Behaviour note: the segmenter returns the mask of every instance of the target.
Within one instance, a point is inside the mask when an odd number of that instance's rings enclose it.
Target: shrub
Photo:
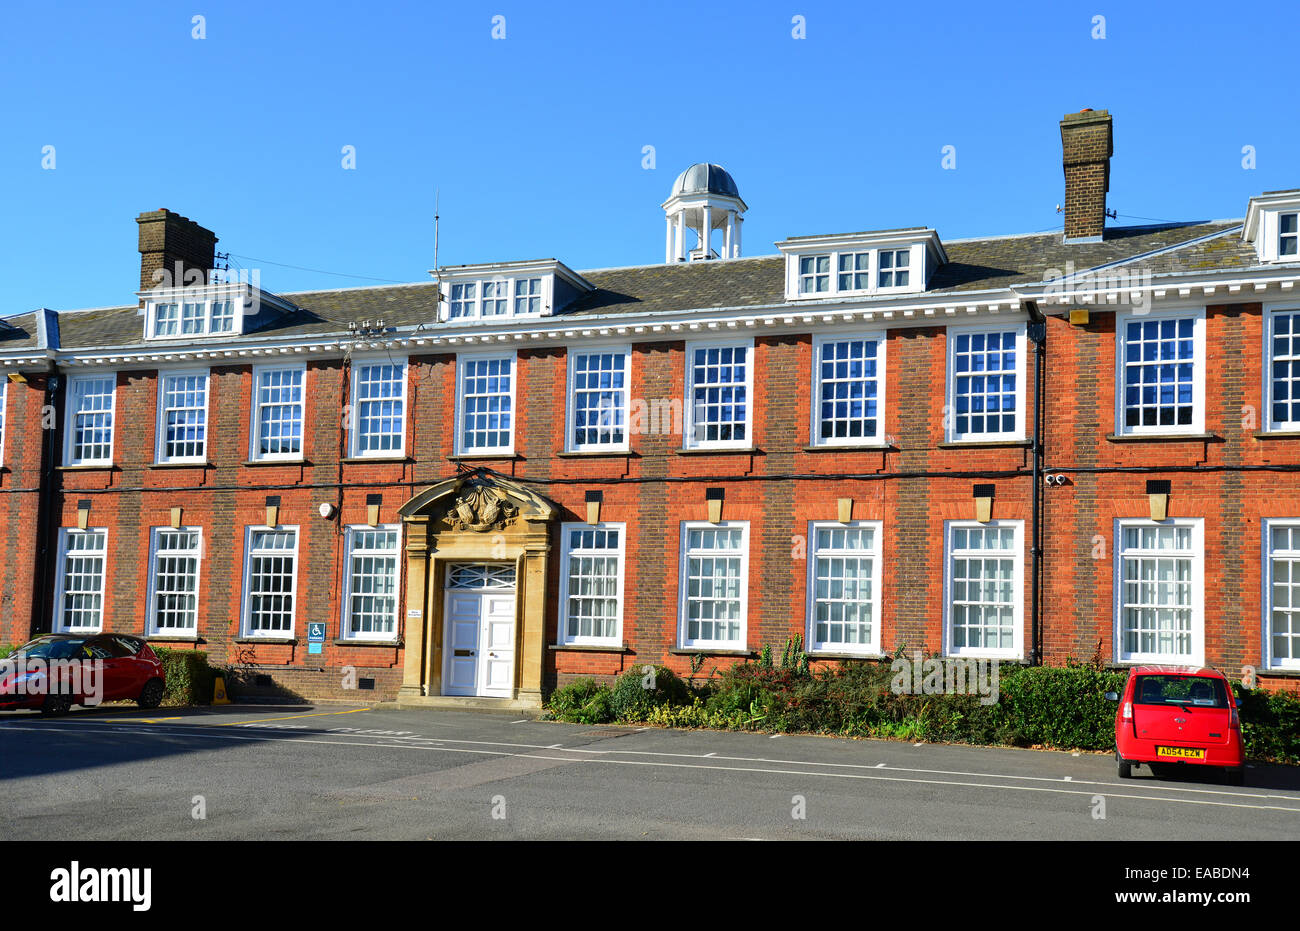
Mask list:
[[[163,664],[166,678],[166,688],[164,694],[164,704],[173,705],[209,704],[213,698],[214,679],[221,671],[210,666],[206,652],[198,650],[180,650],[155,646],[154,651]]]
[[[592,679],[586,678],[557,689],[552,693],[548,704],[552,715],[555,719],[572,723],[593,724],[608,723],[614,719],[610,701],[611,691],[608,687],[597,683]]]
[[[1248,690],[1237,687],[1237,693],[1245,753],[1248,758],[1293,764],[1300,763],[1300,696],[1286,692],[1272,692],[1260,689]]]
[[[609,701],[611,712],[616,719],[623,721],[642,721],[652,708],[667,705],[683,705],[691,701],[692,693],[688,685],[664,665],[651,667],[646,664],[629,670],[618,679],[611,692]]]
[[[8,658],[17,647],[17,645],[11,644],[0,644],[0,659]]]
[[[1125,672],[1109,672],[1091,665],[1072,664],[1062,667],[1007,667],[1000,679],[1001,704],[1006,727],[1023,742],[1051,747],[1096,750],[1113,749],[1115,707],[1103,698],[1106,691],[1122,691],[1126,678]]]

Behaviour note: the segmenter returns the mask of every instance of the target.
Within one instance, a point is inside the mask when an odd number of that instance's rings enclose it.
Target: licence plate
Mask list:
[[[1198,759],[1204,759],[1206,751],[1201,748],[1169,747],[1157,746],[1156,751],[1158,757],[1169,758]]]

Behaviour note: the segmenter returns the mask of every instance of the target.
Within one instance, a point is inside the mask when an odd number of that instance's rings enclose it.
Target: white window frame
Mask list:
[[[1139,518],[1116,518],[1113,527],[1113,624],[1112,629],[1115,662],[1126,665],[1158,664],[1203,665],[1205,660],[1204,571],[1205,544],[1204,539],[1204,521],[1200,518],[1170,518],[1160,522]],[[1192,548],[1190,574],[1192,589],[1190,655],[1176,656],[1154,653],[1126,653],[1124,649],[1124,559],[1132,554],[1124,548],[1123,536],[1125,529],[1146,527],[1186,527],[1191,529]],[[1150,551],[1151,558],[1161,558],[1156,551]]]
[[[102,630],[106,599],[109,588],[107,584],[108,568],[108,528],[88,528],[83,531],[76,528],[60,528],[59,533],[57,560],[57,573],[51,630],[57,633],[97,632]],[[71,627],[64,624],[64,607],[67,560],[70,539],[75,536],[85,536],[92,534],[101,534],[105,545],[98,555],[102,562],[99,575],[100,585],[99,595],[98,622],[95,626]]]
[[[201,602],[203,536],[201,527],[186,526],[175,528],[167,526],[151,528],[149,560],[148,599],[146,603],[146,630],[149,636],[174,636],[185,638],[197,636],[197,625]],[[160,595],[158,565],[160,536],[166,533],[191,533],[197,536],[196,544],[191,550],[167,551],[176,554],[181,558],[191,557],[196,561],[193,576],[195,605],[193,624],[187,627],[163,628],[157,625],[157,600]]]
[[[622,646],[623,624],[625,610],[624,585],[626,566],[627,527],[625,523],[607,522],[592,524],[575,522],[561,524],[560,594],[557,643],[566,645]],[[576,556],[612,556],[617,559],[616,607],[614,634],[608,637],[569,635],[567,631],[569,618],[568,608],[570,593],[570,558]],[[618,531],[618,544],[616,548],[574,550],[571,544],[572,531]]]
[[[882,629],[881,602],[882,590],[883,522],[878,520],[864,520],[845,523],[834,521],[810,521],[808,525],[807,554],[806,628],[804,641],[811,656],[822,653],[876,656],[881,655]],[[821,644],[816,638],[816,605],[818,601],[816,589],[817,561],[823,555],[827,558],[846,556],[857,558],[869,558],[873,561],[870,581],[872,589],[871,608],[871,640],[866,643]],[[823,554],[817,547],[818,531],[824,529],[868,529],[872,531],[873,548],[869,551],[829,550]]]
[[[1274,353],[1274,329],[1277,316],[1285,314],[1295,315],[1297,319],[1297,332],[1287,335],[1300,338],[1300,304],[1273,304],[1264,306],[1262,369],[1263,382],[1262,387],[1262,396],[1265,406],[1265,413],[1261,420],[1265,432],[1300,432],[1300,419],[1280,421],[1274,418],[1275,388],[1272,369],[1276,359]],[[1296,392],[1296,396],[1287,400],[1287,404],[1300,403],[1300,378],[1292,382],[1292,390]],[[1299,353],[1290,361],[1300,361]]]
[[[756,359],[754,339],[728,340],[691,341],[686,343],[685,358],[683,413],[683,449],[749,449],[755,447],[754,384],[754,371]],[[694,365],[693,359],[696,350],[742,348],[746,350],[744,391],[745,395],[745,438],[738,440],[695,440]]]
[[[245,528],[240,627],[242,637],[275,640],[296,638],[296,625],[298,609],[300,605],[298,577],[301,570],[299,557],[301,538],[298,526],[292,525],[272,527],[264,525],[250,525]],[[253,630],[251,614],[252,609],[250,583],[253,554],[252,543],[254,534],[263,532],[289,532],[293,534],[294,545],[292,549],[278,552],[291,553],[293,563],[291,595],[292,599],[291,625],[287,631]]]
[[[1196,435],[1205,433],[1206,357],[1206,312],[1204,306],[1146,312],[1116,311],[1115,352],[1115,392],[1114,433],[1119,436],[1166,435]],[[1125,359],[1128,323],[1193,318],[1193,411],[1191,425],[1137,425],[1130,427],[1125,425],[1126,402]]]
[[[398,524],[362,525],[346,525],[343,570],[343,592],[340,621],[340,639],[366,641],[396,641],[399,635],[401,618],[401,607],[404,602],[402,584],[402,555],[403,549],[402,526]],[[352,631],[352,600],[355,595],[352,560],[356,553],[355,542],[356,534],[364,532],[386,532],[395,534],[395,544],[391,550],[364,550],[364,554],[385,558],[392,557],[394,569],[393,609],[391,619],[392,632]]]
[[[210,384],[210,369],[178,369],[176,370],[162,370],[158,372],[156,427],[155,462],[161,464],[198,463],[206,463],[207,457],[210,413],[209,408]],[[198,375],[203,378],[203,416],[202,425],[203,437],[201,454],[194,456],[167,456],[166,415],[172,409],[164,406],[167,379],[175,377],[186,377]]]
[[[111,466],[113,462],[116,433],[116,370],[104,373],[69,376],[65,403],[64,462],[71,466]],[[95,380],[107,380],[112,384],[109,409],[109,453],[107,457],[95,459],[74,458],[77,413],[75,408],[77,384]]]
[[[531,272],[524,270],[504,270],[497,274],[447,279],[446,284],[446,295],[439,315],[444,322],[456,322],[473,321],[478,322],[536,318],[543,315],[551,303],[555,276],[551,271]],[[502,294],[492,296],[492,301],[504,301],[505,312],[498,314],[483,313],[485,283],[504,287]],[[457,316],[452,315],[452,291],[457,286],[474,288],[474,297],[456,302],[466,304],[467,312]],[[536,301],[538,310],[518,310],[521,302],[526,306]],[[537,281],[537,292],[531,290],[531,281]]]
[[[822,300],[839,297],[881,294],[907,294],[925,291],[924,274],[927,248],[924,243],[902,242],[894,244],[849,245],[827,248],[811,248],[806,251],[786,253],[786,300]],[[908,256],[908,284],[880,286],[881,252],[906,252]],[[802,290],[803,279],[812,277],[801,272],[803,259],[828,258],[829,275],[827,291]],[[852,275],[863,274],[864,269],[840,270],[842,257],[854,257],[869,254],[867,273],[868,286],[864,288],[840,288],[840,274]],[[850,264],[856,264],[856,258],[850,258]]]
[[[1262,519],[1262,606],[1261,623],[1262,665],[1267,669],[1300,670],[1300,654],[1280,661],[1274,654],[1273,642],[1274,580],[1274,565],[1275,551],[1272,545],[1272,530],[1281,525],[1300,533],[1300,517],[1288,518],[1276,517]],[[1283,551],[1283,558],[1293,559],[1293,571],[1300,575],[1300,548]],[[1296,616],[1294,623],[1300,626],[1300,604],[1287,607],[1295,610]],[[1299,587],[1296,594],[1300,595]]]
[[[457,455],[514,456],[518,418],[517,389],[519,371],[517,351],[482,353],[459,353],[456,358],[456,376],[455,429],[454,448]],[[466,396],[465,382],[468,367],[467,362],[487,362],[494,360],[510,360],[510,388],[509,392],[510,412],[509,441],[505,446],[487,447],[465,447],[464,422],[465,416],[464,403]]]
[[[946,376],[944,428],[946,442],[956,443],[1023,442],[1026,438],[1027,387],[1026,382],[1028,340],[1026,323],[1002,323],[991,320],[984,323],[948,326],[946,330]],[[957,338],[962,335],[973,336],[978,334],[1001,333],[1014,331],[1016,361],[1014,374],[1016,379],[1015,409],[1015,427],[1013,431],[992,433],[958,433],[957,392],[957,378],[978,374],[956,372]]]
[[[837,292],[837,253],[833,252],[804,253],[795,257],[795,292],[801,296],[810,297],[829,296]],[[818,259],[826,259],[827,269],[824,276],[827,280],[826,290],[805,290],[803,286],[805,278],[815,283],[818,278],[822,277],[823,273],[817,270],[816,263]],[[803,272],[803,264],[807,259],[813,262],[813,270],[807,273]]]
[[[1020,660],[1024,658],[1024,589],[1025,565],[1024,520],[993,520],[983,523],[972,520],[953,520],[944,522],[943,613],[943,634],[944,656],[967,657],[1006,660]],[[954,591],[953,560],[958,557],[953,554],[954,531],[958,529],[1008,529],[1014,530],[1013,550],[1014,568],[1013,617],[1012,621],[1013,643],[1011,649],[964,646],[960,648],[954,647],[953,602]],[[981,550],[963,552],[1002,553],[1006,551]]]
[[[195,298],[178,292],[166,298],[146,301],[146,340],[184,340],[210,336],[218,337],[239,335],[243,330],[244,302],[237,293],[216,297],[209,295]],[[157,334],[158,308],[164,305],[176,305],[176,333]],[[184,332],[184,307],[188,305],[202,305],[201,324],[199,331],[188,333]],[[224,330],[213,329],[214,304],[230,303],[230,314],[221,316],[231,319],[231,328]]]
[[[630,408],[632,348],[626,344],[612,345],[596,345],[568,348],[566,352],[567,360],[566,408],[565,423],[565,451],[570,452],[591,452],[595,451],[624,452],[630,450]],[[622,405],[610,412],[615,416],[621,416],[623,439],[616,441],[577,444],[575,438],[577,406],[576,365],[578,356],[623,355],[623,386],[620,390],[622,395]]]
[[[1287,262],[1293,262],[1300,261],[1300,211],[1292,210],[1279,210],[1276,215],[1276,253],[1278,261]],[[1284,233],[1281,228],[1282,220],[1286,217],[1293,217],[1296,222],[1296,229],[1290,232]],[[1283,239],[1291,239],[1296,241],[1297,251],[1290,253],[1284,253],[1282,247]]]
[[[408,401],[410,373],[407,356],[369,355],[352,358],[351,362],[350,399],[351,427],[349,431],[349,458],[393,459],[405,457],[407,435],[409,423],[409,405]],[[369,367],[384,365],[401,366],[401,394],[395,399],[401,404],[401,423],[399,433],[400,445],[394,449],[360,450],[362,419],[359,396],[362,369]]]
[[[750,560],[750,521],[723,521],[716,524],[705,521],[682,521],[679,528],[678,613],[677,642],[680,648],[689,649],[732,651],[748,651],[748,603]],[[735,640],[709,640],[688,638],[688,584],[689,532],[695,529],[741,529],[739,587],[739,637]],[[738,555],[732,551],[710,551],[729,557]]]
[[[254,366],[252,370],[252,384],[250,394],[250,423],[249,460],[258,462],[269,461],[300,462],[304,460],[306,445],[306,421],[307,371],[305,363],[267,364]],[[264,374],[277,371],[293,371],[301,373],[301,398],[298,404],[300,411],[299,451],[295,453],[262,453],[260,447],[260,432],[262,424],[263,406],[260,402],[260,382]],[[284,403],[275,406],[288,406]]]
[[[815,336],[813,342],[812,369],[812,396],[810,406],[810,447],[874,446],[882,445],[885,441],[887,333],[881,330],[836,332]],[[821,438],[823,377],[822,372],[822,353],[825,345],[858,340],[872,340],[876,342],[876,432],[870,436]]]

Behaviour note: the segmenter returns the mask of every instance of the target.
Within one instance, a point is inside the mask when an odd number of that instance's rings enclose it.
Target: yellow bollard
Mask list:
[[[223,677],[217,675],[214,682],[214,691],[213,704],[218,705],[231,704],[230,700],[227,695]]]

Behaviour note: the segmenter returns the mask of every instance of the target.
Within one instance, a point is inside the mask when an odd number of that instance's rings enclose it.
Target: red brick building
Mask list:
[[[140,215],[141,289],[136,303],[104,309],[15,314],[0,326],[4,383],[0,515],[6,529],[0,642],[51,629],[131,631],[235,665],[246,688],[282,688],[309,696],[371,694],[418,704],[453,695],[535,706],[545,691],[578,675],[610,676],[651,661],[702,674],[799,633],[819,661],[883,658],[901,647],[1030,663],[1094,658],[1118,665],[1153,660],[1254,668],[1264,685],[1290,688],[1300,677],[1300,264],[1296,246],[1300,190],[1252,197],[1245,220],[1107,227],[1111,117],[1088,110],[1062,120],[1065,232],[945,241],[930,227],[785,239],[774,256],[741,257],[744,203],[733,179],[716,165],[691,166],[668,197],[664,264],[579,272],[556,260],[449,267],[414,285],[276,294],[213,272],[214,234],[167,210]]]

